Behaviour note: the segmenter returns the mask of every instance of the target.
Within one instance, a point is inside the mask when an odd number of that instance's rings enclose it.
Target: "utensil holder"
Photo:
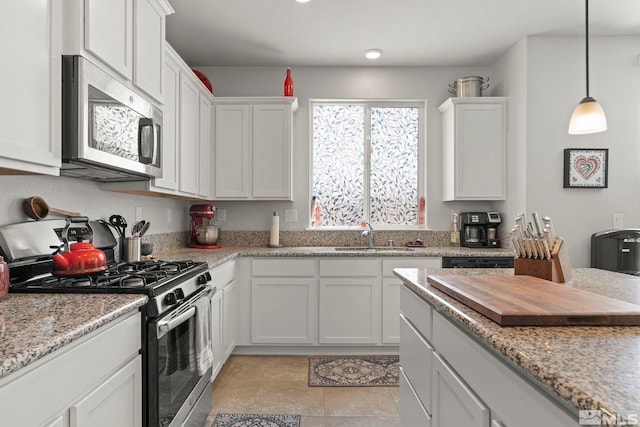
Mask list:
[[[140,261],[141,257],[141,241],[140,237],[126,237],[119,240],[120,261],[129,262],[136,262]]]

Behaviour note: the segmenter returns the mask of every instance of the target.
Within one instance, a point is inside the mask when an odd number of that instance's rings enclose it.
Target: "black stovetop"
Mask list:
[[[19,281],[10,284],[10,292],[90,293],[94,292],[115,293],[138,293],[145,294],[151,297],[161,292],[174,283],[194,276],[207,270],[207,263],[188,260],[182,261],[172,261],[151,260],[135,262],[116,262],[109,264],[108,269],[100,273],[76,276],[58,276],[51,274],[45,274]]]

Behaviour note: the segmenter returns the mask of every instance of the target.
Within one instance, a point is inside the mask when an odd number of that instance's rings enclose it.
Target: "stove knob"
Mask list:
[[[176,295],[172,292],[169,293],[165,295],[165,303],[168,305],[174,305],[178,302],[177,301]]]
[[[198,277],[198,283],[202,285],[207,283],[207,282],[211,280],[211,276],[209,272],[206,273],[199,276]]]
[[[179,300],[183,300],[185,296],[184,293],[184,291],[180,288],[176,288],[178,289],[175,289],[173,293],[174,293],[175,297]]]

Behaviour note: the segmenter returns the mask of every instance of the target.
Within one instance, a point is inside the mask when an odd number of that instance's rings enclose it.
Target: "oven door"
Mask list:
[[[145,399],[146,407],[146,427],[155,427],[203,425],[211,409],[210,368],[203,374],[199,374],[195,363],[196,317],[196,302],[203,298],[209,303],[210,286],[206,286],[172,311],[148,323],[147,336],[148,342],[147,355]]]

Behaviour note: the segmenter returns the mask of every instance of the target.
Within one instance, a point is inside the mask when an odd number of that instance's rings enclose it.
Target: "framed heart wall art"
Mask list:
[[[569,148],[564,150],[564,188],[608,188],[608,149],[581,149]]]

